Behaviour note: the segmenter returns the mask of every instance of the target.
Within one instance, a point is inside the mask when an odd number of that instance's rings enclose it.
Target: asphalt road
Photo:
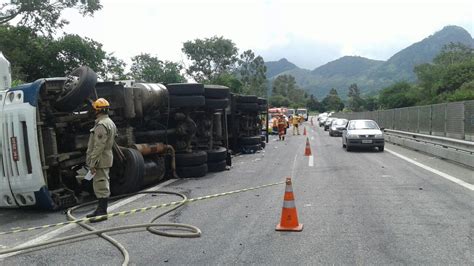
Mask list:
[[[264,152],[234,157],[231,171],[211,174],[203,178],[171,181],[163,190],[181,192],[191,198],[282,181],[287,177],[292,177],[299,221],[304,224],[303,232],[275,232],[275,226],[279,223],[285,186],[281,185],[190,203],[159,220],[161,222],[174,222],[191,224],[203,230],[200,238],[187,239],[156,236],[142,229],[108,234],[125,246],[129,253],[132,264],[143,265],[286,264],[449,264],[474,265],[474,191],[460,185],[400,158],[392,153],[397,153],[474,185],[473,171],[429,156],[387,144],[385,152],[365,150],[347,152],[341,147],[341,138],[331,137],[319,127],[306,124],[315,166],[309,166],[309,159],[304,154],[306,136],[289,136],[284,143],[272,137]],[[96,237],[88,237],[80,241],[68,242],[48,248],[0,258],[1,265],[92,265],[118,265],[123,261],[120,252],[107,242]],[[64,214],[19,210],[0,210],[0,232],[15,226],[23,227],[64,221]],[[12,247],[49,233],[54,235],[55,229],[0,236],[0,246]],[[93,225],[98,228],[148,222],[158,211],[117,218]],[[147,195],[118,208],[117,211],[153,205],[180,199],[173,196]],[[58,236],[63,236],[83,232],[82,228],[72,227]]]

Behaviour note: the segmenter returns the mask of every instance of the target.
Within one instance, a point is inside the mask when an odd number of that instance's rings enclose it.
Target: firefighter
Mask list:
[[[285,139],[287,123],[283,115],[280,115],[278,119],[278,128],[279,140],[280,140],[284,141]]]
[[[110,105],[108,101],[103,98],[98,98],[92,105],[96,118],[94,127],[90,130],[90,134],[86,157],[86,163],[89,168],[90,172],[94,175],[93,180],[93,187],[95,195],[98,200],[98,205],[96,210],[85,217],[89,218],[108,214],[107,213],[108,198],[110,197],[109,170],[113,163],[113,155],[112,148],[114,144],[117,131],[115,124],[108,116],[108,112]],[[91,220],[91,222],[99,222],[107,219],[105,216],[104,218]]]
[[[293,135],[300,135],[299,130],[299,119],[298,115],[294,115],[292,118],[293,131]]]
[[[276,115],[272,117],[272,134],[277,134],[278,132],[278,116]]]

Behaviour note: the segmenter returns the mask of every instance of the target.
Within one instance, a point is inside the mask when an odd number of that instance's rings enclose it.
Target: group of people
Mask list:
[[[284,141],[285,139],[286,134],[286,130],[289,126],[288,123],[292,125],[293,127],[293,135],[300,135],[299,128],[299,126],[304,120],[303,116],[297,115],[290,116],[288,121],[287,122],[283,114],[279,114],[274,116],[273,117],[272,123],[273,127],[273,131],[277,131],[279,136],[279,140]]]

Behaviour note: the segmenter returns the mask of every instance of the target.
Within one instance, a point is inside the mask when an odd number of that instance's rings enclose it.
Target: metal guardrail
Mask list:
[[[428,135],[409,132],[395,130],[385,129],[384,131],[388,133],[393,135],[404,136],[412,139],[416,141],[422,142],[439,146],[452,149],[459,151],[463,151],[474,155],[474,142],[466,141],[455,139]]]
[[[466,166],[474,168],[474,142],[466,141],[443,137],[428,135],[396,130],[385,129],[385,137],[386,141],[430,154],[462,164]]]

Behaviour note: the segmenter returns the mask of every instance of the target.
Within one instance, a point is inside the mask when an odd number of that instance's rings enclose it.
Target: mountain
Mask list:
[[[277,75],[288,70],[295,69],[293,68],[298,68],[296,65],[290,62],[285,58],[283,58],[278,61],[273,61],[265,62],[265,64],[267,68],[267,77],[272,77]]]
[[[357,83],[362,93],[371,94],[396,82],[401,80],[410,81],[416,81],[416,76],[413,70],[416,65],[432,62],[433,58],[440,52],[444,45],[459,42],[474,47],[474,41],[469,33],[463,28],[456,26],[446,26],[441,30],[426,38],[405,48],[395,54],[386,61],[374,60],[362,57],[354,56],[345,56],[321,66],[311,71],[300,68],[285,59],[273,62],[268,62],[265,64],[272,66],[272,72],[267,72],[268,79],[275,79],[278,75],[289,74],[295,76],[299,86],[320,99],[324,98],[331,88],[336,88],[340,96],[345,98],[347,93],[347,88],[353,83]]]

